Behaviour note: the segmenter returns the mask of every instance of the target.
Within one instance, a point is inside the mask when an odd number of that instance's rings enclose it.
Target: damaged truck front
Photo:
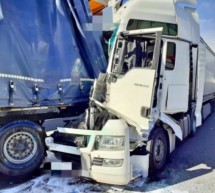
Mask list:
[[[46,139],[46,143],[50,151],[60,151],[69,154],[75,154],[81,156],[81,171],[83,176],[92,178],[98,181],[113,184],[125,184],[140,175],[148,176],[149,150],[147,146],[149,138],[149,132],[154,126],[154,121],[151,115],[151,109],[156,106],[154,98],[157,83],[158,69],[158,64],[160,53],[160,48],[162,28],[155,28],[157,29],[139,30],[120,33],[117,37],[111,62],[110,74],[100,74],[99,79],[95,82],[93,91],[90,100],[90,107],[87,112],[84,128],[80,129],[58,128],[62,138],[69,138],[72,136],[79,135],[83,137],[80,144],[80,137],[74,138],[78,146],[69,147],[65,144],[59,144],[54,136]],[[167,151],[156,154],[156,162],[152,169],[160,169],[164,163],[162,163],[167,155]],[[166,134],[161,130],[157,130],[156,134],[164,138],[164,141],[160,141],[155,148],[161,148],[166,149],[167,145]],[[139,51],[137,46],[140,46],[142,51],[141,59],[137,57]],[[149,128],[148,130],[143,128]]]
[[[46,139],[46,144],[50,151],[79,156],[81,165],[80,171],[82,176],[91,178],[99,182],[122,185],[140,175],[145,176],[156,173],[162,169],[168,156],[175,148],[176,138],[183,140],[189,135],[195,136],[196,128],[202,124],[202,120],[210,114],[214,103],[215,89],[211,74],[215,74],[215,54],[200,37],[198,15],[194,7],[197,2],[186,0],[168,0],[164,1],[156,0],[130,0],[120,7],[114,8],[114,20],[120,21],[118,30],[109,60],[107,74],[101,74],[94,85],[90,100],[90,107],[87,111],[84,124],[80,129],[62,128]],[[60,140],[55,136],[62,136]]]

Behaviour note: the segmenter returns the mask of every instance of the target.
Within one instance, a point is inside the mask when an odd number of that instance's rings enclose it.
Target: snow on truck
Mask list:
[[[176,139],[184,140],[189,135],[194,135],[202,122],[213,110],[215,93],[215,54],[200,37],[199,22],[198,16],[195,6],[197,2],[193,0],[129,0],[124,5],[113,7],[113,20],[119,24],[117,34],[111,51],[107,73],[101,74],[94,84],[90,99],[90,107],[86,112],[85,121],[81,128],[58,128],[54,134],[46,138],[45,142],[49,150],[59,154],[70,156],[70,160],[79,157],[81,165],[80,170],[82,176],[87,177],[105,183],[123,185],[140,175],[146,176],[162,169],[169,154],[175,149]],[[113,0],[112,6],[116,5]]]

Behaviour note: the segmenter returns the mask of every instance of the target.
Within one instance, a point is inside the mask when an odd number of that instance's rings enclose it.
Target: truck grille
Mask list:
[[[103,158],[95,158],[97,157],[93,158],[92,165],[101,166],[102,166],[103,160]]]

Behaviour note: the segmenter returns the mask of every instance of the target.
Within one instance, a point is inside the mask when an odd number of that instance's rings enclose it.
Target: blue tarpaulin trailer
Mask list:
[[[92,31],[92,16],[88,4],[88,0],[0,0],[0,172],[10,176],[18,177],[29,174],[40,166],[44,159],[46,150],[44,142],[45,135],[45,131],[42,125],[45,120],[62,117],[68,117],[73,115],[87,107],[90,89],[92,85],[92,79],[96,78],[100,72],[105,72],[106,68],[106,60],[98,34]]]
[[[50,106],[62,104],[67,105],[83,101],[87,101],[90,87],[89,81],[82,81],[85,79],[93,79],[98,76],[99,72],[105,71],[106,63],[101,44],[98,39],[92,31],[86,29],[92,22],[92,17],[87,0],[30,0],[0,0],[0,85],[1,89],[0,96],[0,107],[19,107],[44,106]]]

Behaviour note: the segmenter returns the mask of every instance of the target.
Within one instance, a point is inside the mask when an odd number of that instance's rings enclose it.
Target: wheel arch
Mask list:
[[[176,136],[174,131],[172,127],[166,123],[161,120],[157,120],[157,122],[156,122],[154,127],[150,134],[151,135],[156,128],[161,128],[163,129],[165,134],[167,138],[168,148],[168,153],[171,153],[175,148],[176,140]]]
[[[170,117],[167,115],[163,113],[161,113],[159,120],[160,121],[164,124],[165,124],[169,127],[171,128],[177,138],[178,137],[182,142],[183,138],[183,133],[181,127],[180,128],[179,124],[176,123],[175,120],[174,120]]]
[[[43,129],[41,125],[39,125],[36,123],[32,121],[28,120],[15,120],[17,121],[13,121],[8,123],[1,127],[1,131],[0,134],[9,128],[16,127],[14,126],[19,127],[29,127],[39,132],[40,136],[43,138],[44,138],[46,134],[45,135],[45,130]]]

